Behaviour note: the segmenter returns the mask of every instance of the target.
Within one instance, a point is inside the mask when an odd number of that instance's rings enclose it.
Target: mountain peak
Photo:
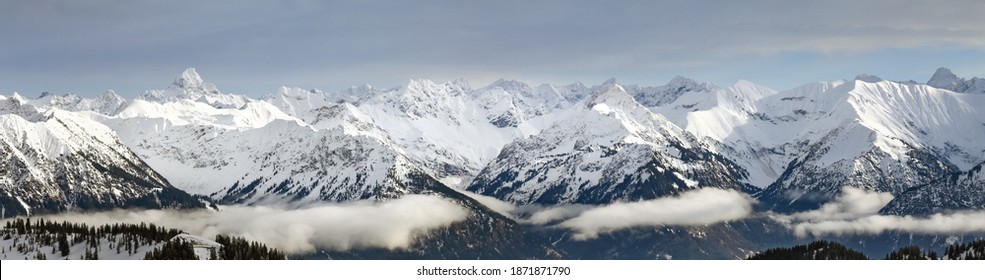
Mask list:
[[[495,81],[485,88],[497,88],[497,87],[509,92],[516,92],[525,89],[529,88],[529,85],[521,81],[513,80],[500,79]]]
[[[610,106],[624,107],[627,106],[640,106],[631,95],[629,95],[623,87],[617,84],[607,84],[602,86],[598,91],[587,99],[586,104],[587,108],[591,108],[598,104],[606,104]]]
[[[174,91],[174,93],[166,93],[163,95],[182,96],[196,98],[203,96],[220,94],[220,93],[214,84],[205,82],[197,72],[195,68],[187,68],[177,77],[168,89]]]
[[[883,79],[879,77],[874,75],[864,74],[860,74],[856,76],[855,80],[857,80],[870,83],[875,83],[883,81]]]
[[[671,86],[680,85],[694,85],[694,86],[698,85],[698,82],[692,79],[686,77],[680,76],[675,76],[675,77],[671,79],[668,83],[668,85],[673,85]]]
[[[943,67],[939,67],[935,72],[932,77],[928,80],[927,85],[934,87],[941,88],[948,88],[956,86],[960,80],[958,76],[953,73],[950,69]]]
[[[13,92],[9,99],[11,99],[22,104],[26,102],[24,98],[17,92]]]
[[[118,97],[119,95],[115,92],[116,91],[111,89],[106,91],[101,95],[105,96],[114,97]]]
[[[925,85],[937,88],[949,90],[961,93],[976,93],[980,94],[985,93],[985,79],[978,77],[973,77],[970,79],[961,78],[956,75],[949,69],[944,67],[939,67]]]
[[[200,75],[196,72],[195,68],[186,68],[182,73],[172,84],[180,88],[195,88],[202,87],[204,82]]]

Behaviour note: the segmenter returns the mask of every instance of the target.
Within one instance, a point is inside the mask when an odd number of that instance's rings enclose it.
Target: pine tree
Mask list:
[[[68,256],[70,252],[70,248],[69,243],[67,239],[67,235],[61,232],[58,236],[58,247],[63,257]]]

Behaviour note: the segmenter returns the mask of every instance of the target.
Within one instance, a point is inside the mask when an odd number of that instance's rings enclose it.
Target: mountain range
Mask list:
[[[423,238],[423,243],[460,238],[459,248],[480,242],[498,249],[457,256],[513,258],[519,257],[550,258],[565,254],[520,224],[461,192],[474,192],[518,205],[602,205],[677,196],[686,191],[710,187],[743,191],[756,198],[761,209],[781,213],[811,210],[836,199],[846,187],[889,193],[895,197],[880,213],[921,216],[950,211],[985,209],[985,176],[980,175],[985,153],[985,79],[960,77],[941,67],[927,83],[887,81],[872,75],[860,75],[854,79],[811,83],[781,92],[743,80],[724,88],[678,76],[662,86],[624,85],[613,79],[598,85],[533,85],[504,79],[476,89],[462,79],[444,83],[413,79],[403,86],[384,89],[366,85],[332,93],[284,86],[260,98],[224,93],[189,67],[163,90],[149,90],[129,100],[111,91],[96,97],[44,94],[32,100],[16,93],[0,96],[0,202],[3,217],[113,208],[204,208],[210,203],[246,205],[284,204],[299,207],[319,202],[384,201],[412,193],[450,198],[473,212],[466,222],[440,237]],[[454,232],[478,235],[464,238]]]

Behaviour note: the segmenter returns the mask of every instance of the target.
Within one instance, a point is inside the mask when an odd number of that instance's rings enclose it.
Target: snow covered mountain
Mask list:
[[[486,111],[486,116],[489,122],[498,127],[520,127],[525,124],[531,127],[524,127],[527,133],[537,133],[533,129],[542,128],[545,122],[550,122],[549,115],[564,110],[583,98],[591,89],[579,83],[563,86],[557,86],[546,84],[535,87],[519,81],[500,79],[485,87],[473,91],[470,95],[480,107]]]
[[[678,76],[675,77],[665,85],[652,87],[636,86],[626,86],[627,92],[633,95],[634,99],[642,105],[648,107],[656,107],[673,102],[685,94],[692,92],[711,92],[720,89],[716,86],[706,82],[700,83],[694,80],[684,77]]]
[[[0,97],[0,162],[0,205],[3,217],[59,212],[69,210],[89,210],[119,208],[197,208],[205,206],[199,200],[175,188],[120,142],[113,130],[82,115],[57,109],[42,110],[29,104],[16,94],[11,97]]]
[[[338,201],[391,197],[408,192],[399,179],[418,171],[381,130],[353,106],[345,104],[319,108],[311,118],[309,124],[283,113],[269,103],[252,101],[237,109],[217,109],[201,102],[186,99],[160,103],[136,101],[113,117],[103,117],[98,120],[118,130],[121,138],[153,167],[184,189],[197,194],[208,195],[220,201],[231,203]]]
[[[980,110],[983,100],[980,95],[961,94],[924,85],[886,81],[874,76],[862,75],[855,80],[814,83],[783,92],[775,92],[744,81],[722,91],[685,93],[674,102],[651,108],[696,135],[713,150],[735,162],[749,172],[748,183],[765,188],[759,195],[777,210],[793,211],[814,208],[834,197],[843,186],[850,186],[899,194],[909,188],[928,183],[944,175],[968,169],[985,159],[985,143],[975,140],[985,136],[985,115]]]
[[[982,171],[985,161],[966,171],[946,174],[928,183],[911,187],[899,194],[887,205],[881,211],[882,213],[900,215],[911,213],[936,213],[960,210],[980,210],[985,209],[985,175]]]
[[[764,188],[759,196],[777,209],[809,209],[834,197],[843,185],[902,194],[912,187],[933,183],[948,174],[967,171],[985,159],[985,146],[975,139],[983,138],[982,96],[955,92],[976,92],[981,78],[961,79],[942,67],[926,85],[885,81],[875,76],[861,75],[855,80],[812,83],[782,93],[744,80],[723,88],[681,77],[656,87],[621,85],[613,79],[601,85],[533,86],[518,81],[500,80],[476,90],[463,80],[441,83],[415,79],[398,88],[382,89],[367,85],[334,92],[283,87],[259,99],[221,92],[189,67],[165,90],[151,90],[129,102],[111,92],[93,99],[47,95],[35,100],[12,96],[39,107],[88,112],[80,114],[110,127],[143,161],[181,189],[230,203],[333,201],[390,197],[407,191],[405,176],[431,176],[450,186],[460,185],[518,203],[606,202],[612,200],[656,197],[700,186]]]
[[[960,93],[985,94],[985,78],[979,77],[975,77],[968,79],[960,78],[949,69],[940,67],[928,81],[926,84],[930,86],[942,89],[945,89]]]
[[[194,68],[187,68],[167,89],[161,90],[148,90],[137,98],[150,101],[155,101],[168,102],[180,100],[191,100],[204,103],[216,108],[238,108],[253,100],[245,96],[221,93],[214,84],[204,82]]]
[[[403,150],[412,163],[449,185],[457,185],[470,179],[496,155],[502,147],[516,138],[535,133],[554,121],[554,112],[562,111],[573,103],[574,97],[588,89],[579,84],[557,87],[546,84],[535,88],[520,82],[502,80],[484,88],[473,90],[463,79],[439,84],[429,80],[410,80],[406,86],[388,89],[379,89],[369,86],[354,87],[338,93],[327,93],[315,90],[304,90],[293,88],[280,88],[276,94],[266,96],[262,99],[275,105],[283,111],[308,123],[314,122],[321,108],[345,103],[350,104],[368,117],[372,123],[380,127],[396,146]]]
[[[36,99],[27,101],[36,106],[47,108],[56,108],[68,111],[78,112],[79,111],[90,111],[106,115],[113,115],[127,103],[126,99],[110,90],[103,94],[92,98],[87,98],[72,94],[66,94],[61,96],[57,96],[46,92]]]
[[[809,148],[788,165],[783,174],[764,193],[764,197],[783,198],[791,202],[802,201],[811,206],[812,196],[822,197],[844,186],[851,186],[899,194],[911,187],[928,183],[946,174],[968,169],[985,159],[985,144],[978,139],[985,139],[985,112],[980,111],[985,102],[982,95],[958,94],[922,85],[914,85],[883,81],[873,83],[857,80],[848,82],[822,94],[833,99],[832,106],[824,110],[808,111],[804,116],[820,115],[824,117],[812,122],[811,128],[819,132],[815,137],[804,137]],[[934,201],[938,205],[950,204],[945,201]],[[928,214],[915,212],[907,214]]]
[[[692,136],[661,116],[653,114],[637,102],[619,84],[600,87],[596,93],[579,103],[569,116],[538,134],[518,140],[504,148],[500,155],[475,178],[467,189],[471,191],[496,197],[517,204],[539,203],[546,204],[582,203],[587,204],[603,204],[621,200],[630,201],[655,198],[701,187],[742,188],[738,180],[745,177],[744,171],[726,159],[709,151]]]
[[[91,99],[70,94],[29,99],[19,95],[0,96],[0,201],[4,215],[128,207],[202,207],[200,202],[181,191],[202,195],[224,204],[284,204],[301,207],[309,203],[391,199],[412,193],[448,198],[472,211],[467,221],[419,236],[414,246],[406,251],[366,250],[320,253],[309,257],[346,258],[385,256],[396,258],[553,258],[566,254],[521,225],[452,189],[457,186],[519,204],[602,204],[658,198],[704,187],[739,189],[755,194],[764,208],[782,212],[812,209],[836,197],[844,186],[892,193],[895,198],[881,211],[886,214],[917,215],[985,207],[981,168],[985,158],[985,94],[981,94],[981,78],[961,79],[942,67],[927,84],[891,82],[867,74],[850,81],[814,82],[791,90],[777,91],[743,80],[724,88],[678,76],[662,86],[621,85],[614,78],[600,85],[533,85],[504,79],[476,89],[463,80],[440,83],[418,79],[396,88],[354,87],[336,92],[283,87],[259,99],[222,92],[189,67],[164,90],[150,90],[129,101],[111,91]],[[763,241],[748,237],[779,226],[746,220],[722,226],[631,230],[614,233],[586,248],[561,229],[545,236],[570,252],[587,252],[619,242],[626,248],[663,247],[682,237],[700,243],[706,235],[753,244]],[[618,249],[596,257],[628,256]],[[719,248],[729,256],[744,252],[735,248]]]
[[[520,225],[440,183],[414,162],[376,121],[352,104],[327,102],[306,107],[290,103],[300,118],[286,114],[276,106],[266,101],[243,98],[244,104],[237,106],[217,106],[225,103],[192,94],[175,94],[163,99],[139,98],[129,103],[112,117],[89,112],[88,117],[113,128],[119,135],[120,139],[153,168],[176,185],[192,193],[210,196],[218,202],[230,204],[286,204],[300,207],[313,202],[342,202],[360,200],[388,200],[408,194],[434,195],[451,199],[471,211],[467,220],[421,237],[415,248],[401,256],[409,258],[448,258],[457,257],[480,258],[556,258],[560,256],[546,241],[525,231]],[[333,252],[330,257],[359,258],[343,252]],[[175,85],[183,84],[189,74],[187,70]],[[212,96],[232,96],[216,91],[211,91]],[[377,256],[385,252],[359,253]],[[418,112],[435,112],[422,107]]]

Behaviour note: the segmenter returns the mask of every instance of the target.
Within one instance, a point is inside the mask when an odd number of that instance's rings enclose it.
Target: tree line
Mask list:
[[[869,260],[868,256],[863,253],[836,242],[820,240],[808,244],[768,249],[748,257],[749,260]],[[953,244],[946,247],[943,258],[937,252],[930,250],[926,251],[915,245],[906,246],[888,253],[882,260],[985,260],[985,239],[982,239],[963,244]]]
[[[174,237],[185,232],[146,223],[134,224],[118,223],[107,225],[93,226],[65,221],[58,222],[44,219],[19,218],[6,222],[0,233],[2,239],[9,242],[9,246],[0,248],[2,254],[17,252],[29,259],[62,259],[72,257],[94,260],[106,255],[131,256],[144,252],[144,259],[197,259],[192,242]],[[237,237],[217,235],[214,240],[222,246],[210,251],[209,259],[245,260],[250,259],[260,260],[287,259],[286,254],[276,249],[270,248],[263,244]]]

